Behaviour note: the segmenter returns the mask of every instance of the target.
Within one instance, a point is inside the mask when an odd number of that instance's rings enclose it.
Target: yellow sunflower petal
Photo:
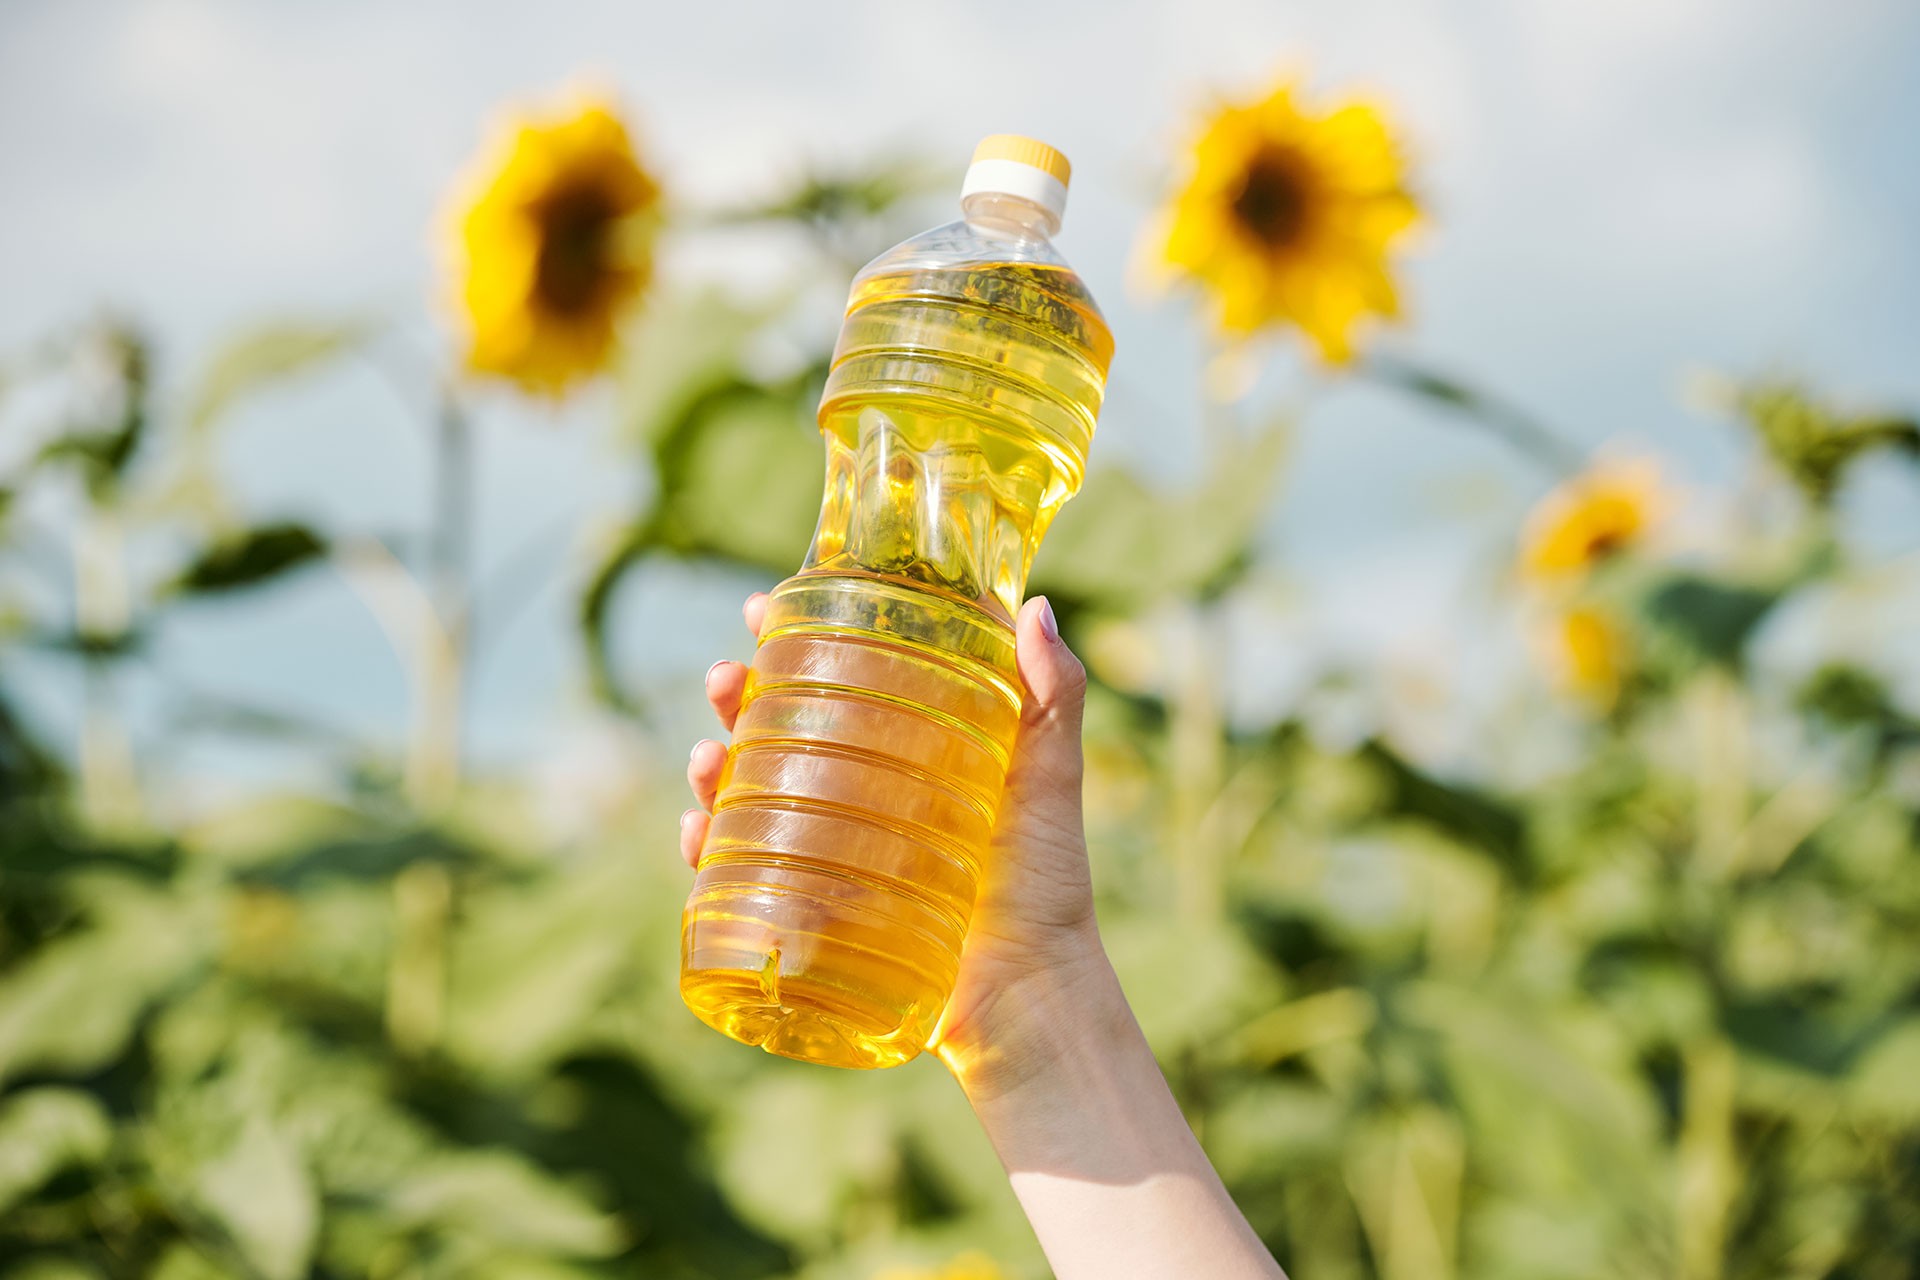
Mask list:
[[[1330,364],[1344,364],[1352,359],[1354,352],[1352,336],[1357,324],[1368,311],[1362,292],[1346,273],[1324,270],[1313,276],[1312,304],[1299,319],[1301,326],[1318,347],[1322,358]]]
[[[1209,202],[1183,201],[1174,206],[1162,255],[1169,264],[1196,270],[1201,269],[1218,254],[1221,244],[1229,232],[1216,204]]]
[[[1349,104],[1329,114],[1309,140],[1331,184],[1349,191],[1375,193],[1395,190],[1401,181],[1402,163],[1382,113],[1366,104]]]
[[[1581,606],[1570,609],[1560,616],[1551,643],[1555,646],[1554,669],[1559,684],[1572,695],[1597,707],[1610,707],[1618,698],[1628,669],[1629,653],[1626,635],[1616,622],[1595,608]]]
[[[1236,182],[1247,160],[1265,136],[1260,124],[1259,113],[1250,109],[1229,107],[1218,114],[1200,134],[1195,144],[1192,159],[1192,184],[1197,190],[1213,192]]]

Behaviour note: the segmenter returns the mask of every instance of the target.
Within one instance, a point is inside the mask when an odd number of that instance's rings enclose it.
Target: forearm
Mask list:
[[[995,1148],[1059,1280],[1117,1276],[1285,1279],[1229,1196],[1186,1123],[1104,957],[1070,982],[1032,981],[1004,994],[1008,1007],[995,1009],[995,1054],[947,1056]]]

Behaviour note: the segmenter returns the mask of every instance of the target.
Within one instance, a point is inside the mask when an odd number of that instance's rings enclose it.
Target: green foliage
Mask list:
[[[85,416],[40,449],[38,463],[70,463],[79,467],[96,499],[108,496],[118,485],[144,439],[150,420],[151,362],[147,343],[134,329],[110,323],[89,336],[105,375],[106,390],[82,411]]]
[[[234,337],[215,354],[189,398],[184,418],[189,432],[205,433],[241,401],[297,376],[319,370],[329,363],[361,349],[377,330],[369,321],[356,320],[334,323],[287,321],[257,326]]]
[[[1866,732],[1873,745],[1873,757],[1876,767],[1882,768],[1902,750],[1920,747],[1920,720],[1898,708],[1885,682],[1874,674],[1845,663],[1827,663],[1810,676],[1796,694],[1797,706],[1825,727],[1846,732]]]
[[[1287,424],[1273,424],[1246,440],[1223,445],[1199,484],[1183,492],[1162,494],[1127,472],[1096,470],[1085,486],[1085,494],[1069,504],[1048,533],[1032,589],[1058,599],[1064,611],[1087,607],[1109,612],[1128,612],[1159,600],[1211,596],[1228,588],[1247,568],[1278,481],[1290,434]]]
[[[727,560],[773,573],[789,571],[817,516],[822,458],[813,412],[825,370],[819,362],[780,377],[755,377],[744,365],[742,347],[773,318],[771,313],[707,293],[655,301],[634,340],[636,353],[622,375],[623,429],[643,446],[656,491],[651,505],[613,540],[591,574],[579,608],[591,682],[597,694],[617,706],[634,707],[633,697],[616,674],[610,657],[612,608],[624,580],[651,556]]]
[[[98,1166],[112,1146],[112,1123],[97,1099],[84,1091],[61,1087],[23,1089],[11,1095],[0,1113],[0,1214],[68,1169]]]
[[[183,593],[214,594],[259,585],[326,556],[325,540],[313,530],[301,524],[282,522],[240,531],[204,549],[174,580],[173,589]]]
[[[1802,386],[1787,381],[1760,381],[1739,390],[1734,401],[1735,409],[1750,424],[1771,457],[1817,507],[1829,506],[1846,472],[1859,459],[1874,451],[1893,450],[1920,461],[1920,424],[1913,419],[1889,414],[1847,414],[1818,401]]]
[[[813,367],[772,383],[730,379],[705,388],[652,434],[654,470],[660,488],[646,523],[646,545],[678,556],[723,558],[770,569],[790,562],[811,533],[819,503],[820,446],[812,410],[825,376],[824,367]]]
[[[143,859],[74,858],[54,867],[6,865],[10,935],[31,943],[0,979],[0,1069],[8,1083],[0,1118],[0,1260],[64,1257],[122,1274],[147,1274],[191,1254],[209,1274],[280,1277],[313,1273],[366,1274],[403,1263],[427,1274],[517,1273],[517,1262],[669,1275],[760,1275],[780,1263],[779,1248],[740,1226],[691,1155],[699,1130],[667,1102],[645,1061],[606,1049],[595,1016],[657,964],[634,946],[632,902],[652,899],[666,906],[650,933],[666,938],[668,898],[648,891],[659,870],[610,851],[594,872],[538,874],[465,841],[284,805],[251,812],[231,835],[216,827]],[[600,919],[584,932],[595,958],[585,966],[562,957],[582,934],[584,888]],[[555,991],[562,996],[543,1036],[531,1026]],[[503,1000],[502,984],[531,984],[526,996]]]
[[[1712,663],[1731,667],[1739,662],[1751,634],[1781,599],[1780,592],[1691,574],[1678,574],[1664,579],[1651,592],[1644,605],[1648,620],[1669,642],[1675,661],[1689,667]]]
[[[893,164],[883,164],[862,172],[836,175],[814,174],[805,177],[787,193],[765,204],[751,207],[725,216],[733,220],[796,220],[814,227],[836,231],[850,224],[883,216],[904,198],[936,188],[949,189],[953,175],[906,160]]]

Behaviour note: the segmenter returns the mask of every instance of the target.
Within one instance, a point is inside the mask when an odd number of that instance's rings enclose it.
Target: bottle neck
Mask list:
[[[977,191],[962,198],[963,216],[969,224],[989,234],[1027,239],[1048,240],[1059,231],[1061,224],[1059,217],[1036,202],[1008,193],[993,191]]]

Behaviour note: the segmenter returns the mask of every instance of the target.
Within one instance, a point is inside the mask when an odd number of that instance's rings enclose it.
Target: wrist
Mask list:
[[[989,1020],[992,1036],[942,1043],[940,1050],[1010,1176],[1041,1172],[1113,1182],[1129,1182],[1154,1173],[1195,1173],[1206,1165],[1103,952],[1095,950],[1088,963],[1051,975],[1047,981],[1012,984],[1002,990]]]
[[[1014,1100],[1045,1101],[1048,1094],[1070,1088],[1089,1064],[1104,1061],[1131,1042],[1144,1043],[1117,978],[1093,928],[1060,948],[1058,961],[1023,967],[990,984],[989,992],[943,1026],[936,1050],[976,1110]]]

